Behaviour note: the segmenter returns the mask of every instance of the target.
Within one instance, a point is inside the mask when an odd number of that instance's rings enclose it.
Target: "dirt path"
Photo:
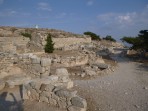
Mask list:
[[[75,87],[78,91],[79,95],[87,99],[88,105],[88,111],[148,111],[148,67],[142,67],[141,63],[128,62],[130,61],[126,58],[115,56],[114,58],[119,62],[117,68],[113,74],[105,75],[107,76],[98,77],[94,79],[90,80],[76,80],[75,83]]]

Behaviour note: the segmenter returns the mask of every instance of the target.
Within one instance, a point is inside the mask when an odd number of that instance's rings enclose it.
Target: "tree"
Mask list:
[[[44,49],[46,53],[52,53],[54,50],[54,43],[53,42],[50,34],[48,34],[46,41],[47,41]]]
[[[126,42],[132,45],[131,49],[140,50],[140,51],[144,51],[148,52],[148,30],[141,30],[138,35],[137,37],[124,37],[120,40],[122,40],[122,42]]]
[[[84,32],[84,35],[89,35],[90,36],[92,40],[101,40],[99,35],[96,34],[92,32],[87,31],[89,32]]]
[[[106,40],[110,40],[109,41],[115,42],[117,41],[113,38],[111,37],[113,36],[108,35],[104,38],[102,39]]]

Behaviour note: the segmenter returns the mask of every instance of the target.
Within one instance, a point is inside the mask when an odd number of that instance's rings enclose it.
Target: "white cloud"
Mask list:
[[[0,4],[3,4],[4,0],[0,0]]]
[[[97,16],[98,20],[103,22],[104,24],[104,25],[108,26],[106,25],[111,26],[115,26],[115,25],[119,27],[120,28],[124,28],[129,26],[133,26],[139,24],[139,23],[144,24],[148,24],[148,15],[145,13],[148,13],[144,11],[141,13],[134,12],[128,13],[110,13],[102,14]]]
[[[43,2],[39,2],[41,3],[38,3],[38,9],[46,11],[52,11],[52,10],[48,3]]]
[[[95,3],[92,1],[88,1],[87,4],[89,6],[91,6]]]

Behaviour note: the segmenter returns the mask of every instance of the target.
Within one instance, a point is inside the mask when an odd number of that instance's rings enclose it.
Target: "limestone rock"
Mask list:
[[[40,101],[43,102],[49,103],[48,98],[44,96],[40,96]]]
[[[77,96],[78,97],[73,97],[71,100],[71,104],[74,106],[82,108],[86,108],[87,106],[86,100],[81,98]]]
[[[76,96],[77,91],[71,92],[65,89],[66,90],[59,90],[55,92],[56,95],[63,98],[71,98]]]
[[[51,59],[47,58],[41,58],[41,66],[50,66],[51,64]]]
[[[2,80],[0,80],[0,90],[4,89],[5,85],[5,82]]]
[[[60,69],[56,69],[56,75],[61,76],[67,75],[65,76],[69,75],[67,69],[65,68],[58,68]]]
[[[32,56],[34,57],[31,57],[31,60],[32,64],[40,64],[40,58],[36,56]]]
[[[71,105],[68,109],[68,111],[87,111],[85,110],[87,109],[83,108],[72,106]]]
[[[102,63],[96,63],[98,64],[94,64],[92,65],[96,66],[101,69],[105,69],[109,68],[109,65]]]
[[[96,74],[96,72],[92,70],[88,69],[85,70],[85,71],[87,75],[91,76],[95,76]]]
[[[6,84],[10,87],[14,87],[16,85],[21,85],[25,83],[27,81],[31,80],[31,77],[19,75],[15,76],[13,76],[9,78],[6,82]]]

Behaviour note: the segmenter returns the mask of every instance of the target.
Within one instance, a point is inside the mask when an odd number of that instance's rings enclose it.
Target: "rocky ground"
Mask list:
[[[124,57],[114,56],[113,58],[119,62],[118,65],[117,69],[111,74],[104,76],[98,77],[94,79],[88,80],[75,80],[75,87],[78,91],[79,95],[80,95],[85,98],[86,98],[88,105],[88,111],[148,111],[148,66],[138,63],[133,62],[128,59]]]

